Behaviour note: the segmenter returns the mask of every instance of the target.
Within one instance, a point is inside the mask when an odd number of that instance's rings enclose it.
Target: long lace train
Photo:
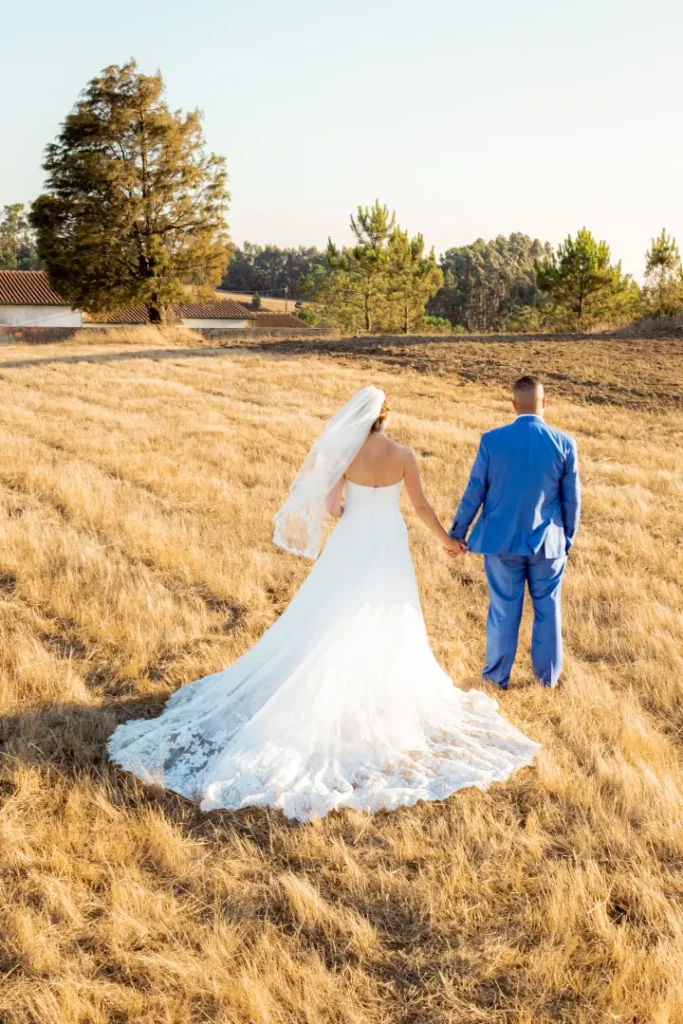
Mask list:
[[[481,692],[458,690],[436,662],[428,642],[405,527],[398,505],[399,484],[383,489],[347,484],[346,508],[325,549],[286,611],[249,651],[229,668],[183,687],[172,696],[159,719],[125,722],[108,741],[112,761],[144,778],[199,801],[202,809],[267,806],[281,809],[289,817],[308,821],[343,806],[368,811],[411,805],[420,799],[439,800],[466,786],[485,788],[531,762],[540,748],[497,712],[497,703]]]

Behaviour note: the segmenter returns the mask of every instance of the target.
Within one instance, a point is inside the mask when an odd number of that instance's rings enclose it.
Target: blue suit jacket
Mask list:
[[[572,437],[546,424],[541,416],[522,415],[510,424],[483,434],[466,490],[456,513],[450,533],[455,538],[464,539],[478,511],[482,510],[468,541],[468,550],[475,553],[503,555],[540,555],[547,558],[564,557],[569,551],[578,527],[580,511],[580,490],[576,443]]]

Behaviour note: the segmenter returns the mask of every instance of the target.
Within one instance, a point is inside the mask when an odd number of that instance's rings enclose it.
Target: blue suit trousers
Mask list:
[[[560,676],[563,658],[561,624],[561,585],[567,558],[545,558],[540,555],[526,556],[485,555],[484,562],[489,591],[489,604],[487,627],[486,663],[482,674],[485,679],[506,690],[516,653],[526,585],[528,585],[534,612],[531,653],[534,675],[545,686],[554,688]]]

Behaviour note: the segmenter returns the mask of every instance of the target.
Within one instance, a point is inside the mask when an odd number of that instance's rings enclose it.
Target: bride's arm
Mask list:
[[[329,493],[326,502],[327,513],[336,518],[340,518],[343,511],[342,499],[345,483],[345,477],[341,478]]]
[[[404,478],[407,492],[415,510],[420,518],[431,531],[442,543],[445,549],[450,553],[456,555],[466,550],[466,545],[450,536],[443,527],[428,500],[423,490],[419,468],[416,457],[410,449],[406,449]]]

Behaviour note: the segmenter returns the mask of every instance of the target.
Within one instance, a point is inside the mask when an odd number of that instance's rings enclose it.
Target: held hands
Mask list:
[[[467,551],[467,546],[465,540],[458,540],[449,536],[446,542],[444,542],[443,548],[448,557],[452,558],[456,558]]]

